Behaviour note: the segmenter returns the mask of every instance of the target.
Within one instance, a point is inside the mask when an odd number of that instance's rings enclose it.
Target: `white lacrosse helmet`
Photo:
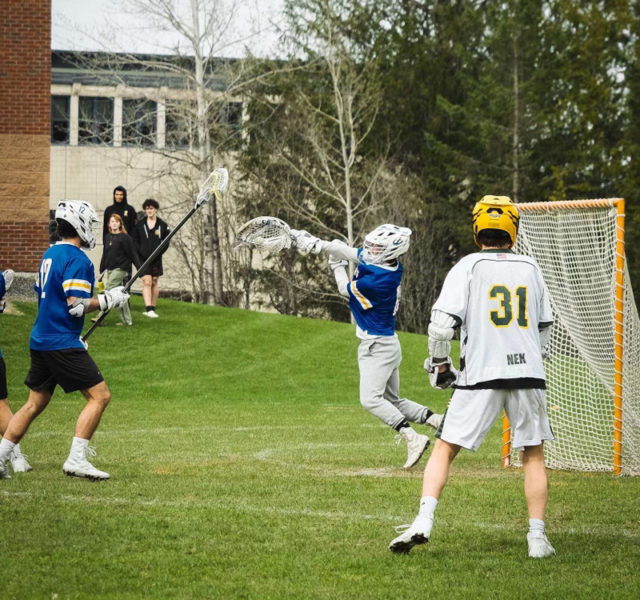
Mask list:
[[[92,205],[85,201],[75,200],[63,200],[58,203],[55,214],[55,220],[62,219],[71,225],[76,231],[82,242],[82,246],[89,249],[95,248],[96,238],[93,229],[93,225],[100,222],[96,212]]]
[[[374,265],[391,262],[408,251],[410,244],[410,237],[412,233],[411,229],[390,224],[384,224],[379,226],[365,236],[362,254],[362,259],[365,263]]]

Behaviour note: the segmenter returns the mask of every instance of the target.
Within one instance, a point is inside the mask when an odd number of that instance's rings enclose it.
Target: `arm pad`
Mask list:
[[[76,298],[68,307],[68,311],[71,316],[78,317],[82,317],[85,313],[89,311],[90,305],[90,298]]]
[[[358,263],[358,249],[349,246],[341,240],[334,239],[330,242],[324,242],[323,251],[337,259],[346,260],[354,263]]]
[[[339,266],[333,270],[336,282],[338,288],[338,292],[343,296],[348,297],[349,295],[347,289],[349,282],[349,276],[345,267],[346,266]]]
[[[429,355],[435,358],[443,359],[449,355],[451,347],[450,341],[453,337],[457,322],[453,317],[441,311],[433,310],[431,316],[431,321],[428,327],[428,343]]]

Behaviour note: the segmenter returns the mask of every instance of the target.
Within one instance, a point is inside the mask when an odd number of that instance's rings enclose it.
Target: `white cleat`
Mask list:
[[[9,479],[12,477],[10,476],[8,463],[9,465],[9,460],[7,459],[3,459],[5,460],[0,460],[0,479]]]
[[[70,476],[84,478],[94,481],[109,480],[109,474],[96,468],[87,460],[86,455],[95,456],[95,450],[87,446],[85,455],[79,455],[69,456],[69,457],[63,466],[63,471],[65,475]]]
[[[158,318],[159,316],[155,311],[151,310],[149,311],[143,312],[143,316],[144,315],[151,318]]]
[[[400,435],[401,437],[399,441],[403,438],[406,440],[407,446],[407,460],[404,465],[403,468],[407,469],[415,465],[420,459],[430,444],[430,440],[427,436],[418,433],[410,427],[404,427],[400,429]]]
[[[545,534],[533,533],[527,533],[528,551],[528,556],[532,558],[542,558],[551,556],[556,554],[556,551],[550,543]]]
[[[389,550],[394,553],[407,553],[416,545],[420,545],[429,542],[430,535],[433,524],[433,517],[418,515],[412,524],[399,536],[392,540],[389,546]]]
[[[32,470],[31,466],[27,460],[27,455],[22,454],[20,450],[16,451],[14,448],[10,456],[10,462],[14,473],[24,473],[28,472]]]
[[[430,426],[435,430],[437,431],[439,428],[443,420],[444,416],[443,414],[438,414],[434,413],[427,419],[426,423]]]

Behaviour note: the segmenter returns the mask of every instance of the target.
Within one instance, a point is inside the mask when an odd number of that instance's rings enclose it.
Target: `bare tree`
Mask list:
[[[102,140],[111,145],[127,145],[131,150],[122,157],[131,170],[141,163],[139,154],[153,153],[156,157],[144,180],[155,182],[168,213],[177,216],[188,210],[200,185],[215,166],[231,166],[242,143],[243,109],[243,89],[247,84],[247,60],[221,58],[231,45],[237,45],[258,32],[250,29],[247,34],[236,34],[234,26],[242,0],[121,0],[121,10],[133,16],[142,14],[149,28],[170,32],[166,55],[142,55],[129,52],[105,52],[84,54],[83,61],[105,84],[109,83],[123,99],[122,120],[102,133]],[[235,215],[232,202],[223,207],[213,200],[207,211],[195,217],[174,240],[173,246],[190,283],[193,298],[203,302],[225,304],[229,300],[227,291],[237,288],[235,268],[228,246]],[[149,72],[156,74],[165,85],[144,86],[140,81]],[[83,122],[88,135],[96,134],[96,122],[89,114]],[[155,120],[160,111],[163,118],[156,121],[165,125],[163,130],[155,130]]]

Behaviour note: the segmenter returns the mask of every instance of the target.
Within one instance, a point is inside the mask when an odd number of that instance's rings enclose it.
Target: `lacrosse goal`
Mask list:
[[[547,375],[547,401],[550,420],[557,441],[545,445],[547,467],[585,471],[610,471],[617,475],[640,475],[640,324],[626,265],[624,250],[624,199],[589,200],[517,204],[521,219],[515,251],[534,257],[538,262],[549,290],[554,319],[545,367]],[[504,416],[502,465],[518,464],[517,452],[511,448],[509,422]]]

